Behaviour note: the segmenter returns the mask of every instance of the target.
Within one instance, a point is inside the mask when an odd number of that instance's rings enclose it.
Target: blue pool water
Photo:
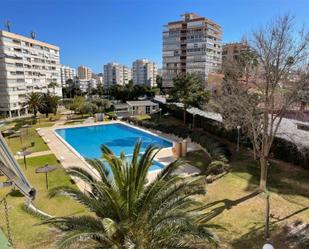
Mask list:
[[[131,127],[123,124],[105,124],[107,125],[102,125],[82,127],[74,128],[56,129],[56,132],[71,146],[81,155],[85,158],[101,158],[101,153],[100,146],[103,144],[107,146],[118,156],[122,152],[129,156],[133,154],[134,146],[138,139],[142,140],[141,152],[144,152],[149,145],[154,145],[162,148],[171,147],[172,143],[164,139]],[[155,162],[151,170],[162,168],[162,164]]]

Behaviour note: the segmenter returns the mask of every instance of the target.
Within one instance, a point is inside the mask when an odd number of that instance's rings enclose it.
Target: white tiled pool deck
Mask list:
[[[84,169],[90,172],[95,175],[95,170],[85,161],[83,157],[78,154],[74,149],[65,142],[56,134],[55,129],[64,128],[68,128],[90,126],[115,123],[121,123],[127,125],[129,124],[118,121],[111,121],[107,122],[98,122],[91,124],[65,125],[57,125],[50,127],[39,128],[37,131],[46,143],[52,152],[60,162],[62,166],[66,169],[73,167],[79,167]],[[171,146],[170,148],[165,148],[160,150],[156,156],[155,160],[164,164],[165,165],[170,163],[176,160],[173,154]],[[152,134],[160,136],[167,139],[171,141],[176,141],[180,139],[178,138],[164,134],[151,131]],[[191,174],[197,171],[188,165],[184,171],[178,173],[187,174]],[[188,142],[188,151],[198,150],[199,146],[193,143]],[[153,171],[148,173],[148,178],[150,181],[155,178],[159,171]],[[86,188],[85,184],[80,181],[76,181],[76,179],[74,179],[78,186],[82,191]],[[139,129],[145,132],[150,132],[145,129],[130,125],[131,126],[137,129]]]

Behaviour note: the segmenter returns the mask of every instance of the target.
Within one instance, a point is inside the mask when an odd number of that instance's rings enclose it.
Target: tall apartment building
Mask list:
[[[79,79],[86,80],[91,80],[92,78],[92,70],[88,67],[82,65],[78,67],[78,75]]]
[[[119,85],[123,85],[128,84],[132,77],[131,74],[131,70],[126,66],[114,62],[104,65],[104,85],[109,86],[117,84]]]
[[[32,92],[47,92],[49,83],[54,82],[59,85],[55,89],[55,94],[62,97],[60,71],[60,52],[59,47],[43,42],[24,36],[9,32],[0,30],[0,111],[1,113],[10,117],[15,116],[19,116],[28,113],[27,106],[25,106],[26,95]]]
[[[249,47],[248,43],[244,42],[237,42],[233,43],[228,43],[223,45],[222,54],[222,59],[223,61],[228,60],[235,59],[242,53],[248,50],[249,48]]]
[[[134,84],[145,85],[152,87],[156,86],[156,77],[158,73],[158,69],[157,65],[153,62],[146,59],[139,59],[135,61],[134,61],[132,65],[132,76],[133,82]]]
[[[73,80],[76,76],[76,70],[77,69],[66,66],[62,65],[60,69],[61,73],[61,85],[63,86],[65,85],[67,80],[71,79]]]
[[[165,29],[163,32],[163,86],[168,88],[173,86],[172,81],[179,73],[195,73],[200,75],[203,79],[207,80],[208,73],[215,72],[221,69],[222,59],[222,47],[221,43],[222,37],[222,31],[220,26],[207,18],[199,16],[194,13],[186,13],[182,15],[182,20],[171,22],[165,25]]]

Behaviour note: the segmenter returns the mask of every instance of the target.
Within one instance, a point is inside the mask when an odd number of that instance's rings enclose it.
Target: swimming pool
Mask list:
[[[109,124],[89,126],[82,127],[68,128],[56,129],[55,132],[77,152],[85,158],[100,158],[102,153],[99,147],[103,144],[109,147],[114,153],[114,154],[119,156],[122,151],[128,156],[133,155],[134,145],[139,138],[142,141],[141,150],[142,154],[149,145],[154,145],[163,148],[172,147],[172,143],[169,141],[160,137],[143,131],[121,123],[112,123],[114,124]],[[154,162],[152,170],[160,169],[158,167],[164,166],[158,162]]]

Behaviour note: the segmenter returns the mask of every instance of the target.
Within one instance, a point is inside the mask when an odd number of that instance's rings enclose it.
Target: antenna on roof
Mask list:
[[[9,20],[8,19],[5,23],[5,26],[8,32],[10,32],[10,30],[11,24]]]
[[[30,34],[31,38],[34,39],[36,38],[36,34],[33,30]]]

